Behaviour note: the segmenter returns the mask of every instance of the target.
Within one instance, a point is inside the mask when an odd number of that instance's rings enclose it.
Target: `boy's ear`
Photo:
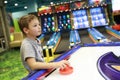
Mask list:
[[[23,30],[25,34],[28,34],[28,28],[24,27]]]

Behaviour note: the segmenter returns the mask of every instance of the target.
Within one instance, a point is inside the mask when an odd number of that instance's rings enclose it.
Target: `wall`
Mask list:
[[[24,15],[25,15],[32,12],[37,12],[37,6],[38,8],[36,1],[34,0],[30,0],[29,2],[28,9],[23,11],[16,12],[12,13],[12,16],[14,24],[14,28],[15,30],[13,31],[18,32],[20,31],[18,23],[18,19]]]
[[[16,12],[12,13],[12,15],[14,19],[18,19],[22,16],[32,12],[37,12],[37,4],[35,0],[30,0],[29,2],[28,9],[24,11]]]

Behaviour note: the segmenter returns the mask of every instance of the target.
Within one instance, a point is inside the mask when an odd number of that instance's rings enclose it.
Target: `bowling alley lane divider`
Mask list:
[[[78,31],[76,30],[71,30],[70,32],[70,36],[69,40],[70,44],[69,48],[71,48],[81,43],[80,37]]]
[[[49,69],[51,70],[43,69],[42,70],[34,72],[30,74],[21,80],[42,80],[54,70],[56,69]],[[75,46],[71,49],[67,51],[58,57],[53,60],[53,62],[58,62],[58,61],[66,59],[76,51],[80,48],[82,47],[80,45],[76,45],[78,46]]]
[[[119,39],[120,39],[120,32],[111,28],[112,27],[107,26],[105,27],[107,32],[108,33],[113,36]]]

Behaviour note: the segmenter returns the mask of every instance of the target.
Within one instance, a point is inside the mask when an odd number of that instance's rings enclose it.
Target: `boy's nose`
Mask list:
[[[40,29],[41,29],[41,26],[37,27]]]

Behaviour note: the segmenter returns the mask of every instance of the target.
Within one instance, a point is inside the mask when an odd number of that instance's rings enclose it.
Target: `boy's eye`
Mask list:
[[[37,25],[34,25],[35,28]]]

